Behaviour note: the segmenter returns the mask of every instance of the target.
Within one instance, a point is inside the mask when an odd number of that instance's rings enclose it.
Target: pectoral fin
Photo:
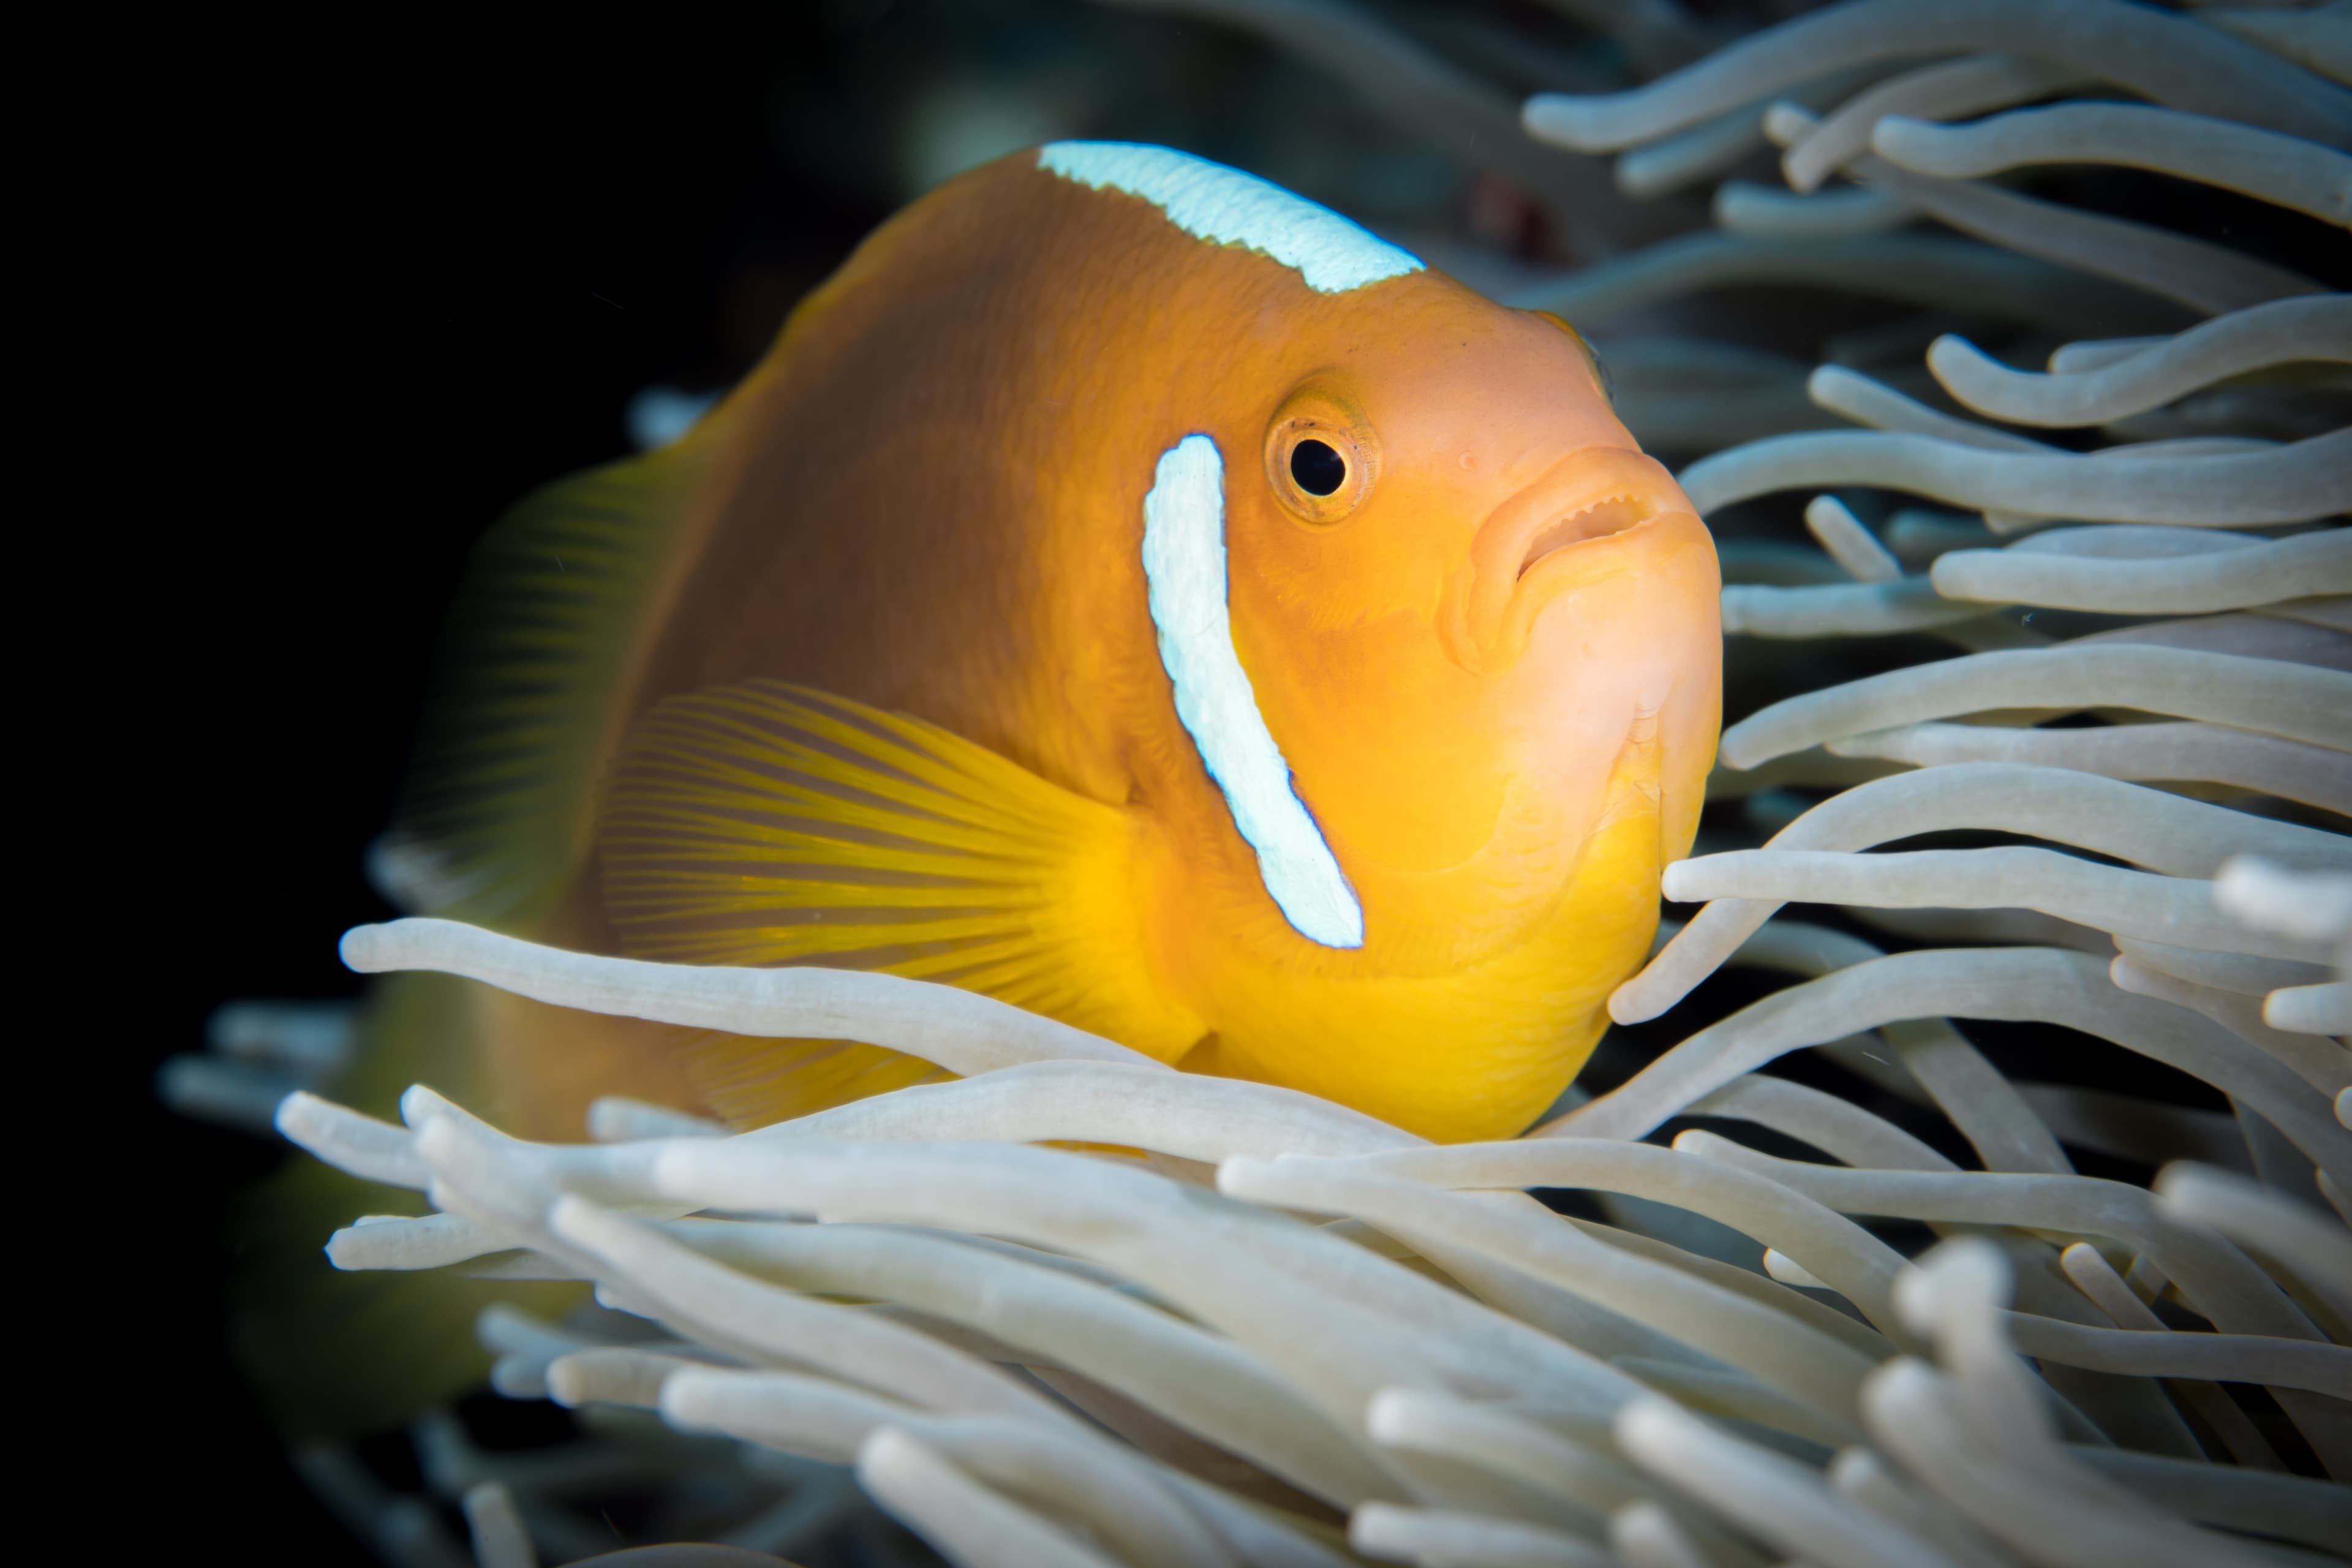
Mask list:
[[[1167,997],[1146,956],[1138,870],[1150,827],[1140,813],[1079,796],[943,728],[804,688],[756,680],[669,700],[645,715],[625,742],[601,816],[598,838],[607,912],[629,955],[676,963],[857,968],[965,986],[1173,1061],[1205,1032],[1201,1020]],[[686,1042],[697,1084],[719,1112],[746,1125],[771,1121],[935,1077],[930,1065],[868,1046],[814,1040],[762,1040],[706,1033]]]

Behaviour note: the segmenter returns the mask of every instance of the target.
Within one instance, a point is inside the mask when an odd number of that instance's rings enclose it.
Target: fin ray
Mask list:
[[[1199,1039],[1204,1026],[1163,994],[1145,959],[1138,878],[1147,828],[1141,815],[1076,795],[943,728],[829,694],[773,681],[748,681],[667,700],[644,716],[621,752],[597,831],[607,913],[630,954],[676,963],[853,967],[943,982],[1001,997],[1171,1061]],[[708,1036],[687,1045],[697,1081],[717,1110],[739,1122],[761,1122],[919,1080],[936,1068],[869,1046]]]
[[[585,858],[593,824],[590,790],[607,746],[615,693],[635,654],[637,631],[675,537],[677,516],[702,464],[700,445],[693,442],[572,477],[534,492],[502,518],[476,547],[446,623],[415,758],[385,847],[426,872],[404,880],[420,910],[514,931],[561,895]]]

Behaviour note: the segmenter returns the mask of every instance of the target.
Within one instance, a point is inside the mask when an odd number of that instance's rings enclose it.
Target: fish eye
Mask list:
[[[1331,446],[1321,440],[1310,437],[1298,441],[1292,450],[1289,466],[1293,479],[1307,494],[1326,498],[1338,490],[1347,478],[1347,466],[1344,458]]]
[[[1353,513],[1370,494],[1378,472],[1378,443],[1370,426],[1352,405],[1320,386],[1309,385],[1287,398],[1269,426],[1265,455],[1266,479],[1284,507],[1301,521],[1320,526],[1335,523]]]

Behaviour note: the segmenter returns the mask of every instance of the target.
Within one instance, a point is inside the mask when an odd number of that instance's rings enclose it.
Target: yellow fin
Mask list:
[[[803,688],[756,680],[665,700],[635,725],[616,763],[598,833],[607,912],[630,955],[680,963],[848,967],[942,982],[985,994],[1173,1061],[1205,1033],[1202,1020],[1167,995],[1147,962],[1137,872],[1150,829],[1141,814],[1077,795],[941,727]],[[931,1066],[870,1047],[831,1041],[762,1041],[705,1033],[688,1042],[698,1086],[722,1116],[755,1125],[939,1076]]]
[[[703,466],[708,444],[691,437],[676,447],[563,479],[526,497],[478,543],[448,616],[412,771],[392,830],[379,847],[377,881],[411,910],[518,930],[561,894],[584,862],[593,824],[590,789],[610,746],[615,691],[635,657],[639,629],[658,586],[682,506]]]

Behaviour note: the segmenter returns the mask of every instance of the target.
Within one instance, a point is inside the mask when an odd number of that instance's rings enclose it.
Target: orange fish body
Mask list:
[[[1299,1087],[1439,1140],[1504,1136],[1526,1127],[1575,1075],[1654,931],[1659,868],[1691,843],[1719,721],[1718,581],[1711,540],[1678,490],[1610,412],[1580,341],[1553,320],[1497,306],[1297,197],[1179,153],[1087,142],[1016,155],[950,183],[884,226],[796,312],[765,363],[679,447],[546,492],[486,542],[448,703],[400,838],[436,911],[565,946],[679,962],[860,965],[983,989],[1184,1068]],[[467,987],[490,1071],[481,1109],[544,1136],[575,1137],[589,1097],[626,1092],[761,1121],[924,1078],[929,1068],[867,1047],[718,1037],[566,1012]]]

